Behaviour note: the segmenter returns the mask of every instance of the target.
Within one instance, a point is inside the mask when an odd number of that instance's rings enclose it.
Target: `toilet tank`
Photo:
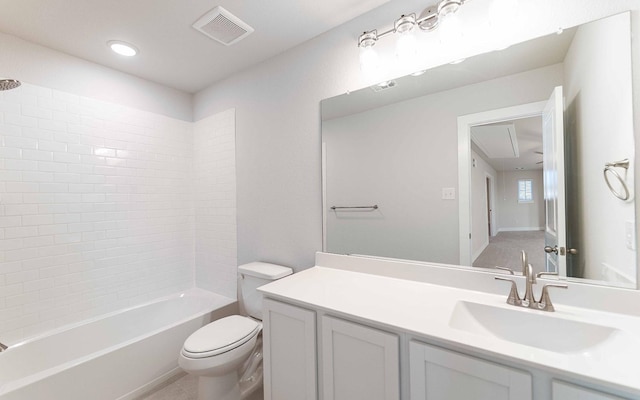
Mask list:
[[[275,280],[279,279],[292,274],[293,270],[291,268],[279,265],[262,262],[253,262],[238,266],[238,271],[240,279],[240,288],[242,300],[246,313],[250,316],[257,319],[262,320],[262,294],[257,291],[257,288]]]

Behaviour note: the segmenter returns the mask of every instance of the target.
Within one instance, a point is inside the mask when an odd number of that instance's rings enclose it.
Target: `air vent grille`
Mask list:
[[[193,24],[193,27],[207,36],[227,46],[232,45],[252,33],[254,29],[234,15],[219,5],[210,11]]]

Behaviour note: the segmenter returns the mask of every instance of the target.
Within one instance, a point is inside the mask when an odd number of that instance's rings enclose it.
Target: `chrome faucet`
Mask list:
[[[0,352],[2,352],[8,349],[8,346],[4,345],[5,344],[0,343]]]
[[[557,273],[543,272],[534,275],[532,266],[528,263],[528,259],[525,251],[522,251],[522,266],[526,284],[524,297],[520,298],[516,283],[513,279],[497,276],[493,277],[497,280],[512,282],[511,288],[507,299],[507,303],[512,305],[545,311],[553,312],[555,309],[549,297],[548,288],[553,287],[566,289],[568,286],[564,284],[545,284],[542,289],[540,300],[536,302],[533,290],[533,286],[537,283],[537,279],[544,275],[557,275]]]

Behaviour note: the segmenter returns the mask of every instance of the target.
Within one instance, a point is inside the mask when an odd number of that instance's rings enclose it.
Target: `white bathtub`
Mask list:
[[[193,332],[210,321],[235,313],[238,307],[234,300],[197,289],[193,289],[184,293],[161,299],[157,301],[65,327],[10,347],[7,351],[0,353],[0,400],[99,400],[132,399],[178,372],[177,356],[186,338]]]

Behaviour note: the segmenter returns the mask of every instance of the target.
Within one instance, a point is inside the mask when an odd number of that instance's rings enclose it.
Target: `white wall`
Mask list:
[[[531,171],[499,171],[497,184],[498,190],[498,196],[499,212],[497,216],[498,232],[507,231],[519,231],[544,230],[545,211],[543,183],[543,175],[542,170],[533,170]],[[518,179],[532,179],[534,201],[531,203],[518,203]]]
[[[365,30],[389,28],[399,14],[423,10],[429,4],[416,0],[400,0],[392,2],[254,67],[245,70],[196,94],[193,114],[196,120],[232,107],[236,107],[237,123],[238,202],[238,259],[240,263],[257,260],[265,260],[289,265],[298,270],[314,264],[314,252],[322,248],[320,129],[320,100],[371,84],[361,76],[358,65],[357,36]],[[637,0],[606,1],[557,0],[520,1],[518,14],[508,19],[511,24],[502,31],[487,28],[490,0],[475,0],[466,4],[460,17],[466,29],[465,38],[441,51],[425,52],[429,57],[420,67],[433,66],[483,52],[495,46],[502,37],[516,42],[554,32],[561,26],[568,27],[638,6]],[[424,49],[436,48],[434,36],[424,35],[420,39]],[[419,68],[415,66],[394,69],[388,74],[398,76]],[[381,51],[391,46],[381,42]]]
[[[24,84],[20,88],[0,93],[0,300],[0,335],[4,343],[13,343],[28,336],[66,324],[139,303],[193,286],[194,278],[192,180],[193,139],[191,123],[40,86]]]
[[[235,110],[230,109],[194,123],[194,166],[195,171],[194,194],[195,218],[195,268],[196,286],[236,299],[236,275],[237,257],[235,155]]]
[[[493,201],[492,208],[493,224],[492,228],[494,235],[498,232],[496,224],[501,211],[497,193],[497,188],[499,184],[497,171],[490,165],[485,160],[482,156],[472,149],[471,152],[471,177],[470,188],[471,196],[473,200],[471,206],[471,231],[472,237],[471,260],[475,260],[479,256],[489,243],[489,233],[488,229],[489,217],[487,211],[488,207],[487,200],[487,175],[491,178],[493,185],[493,191],[490,195]]]
[[[459,264],[458,223],[458,201],[442,200],[442,188],[458,187],[457,154],[457,120],[459,116],[543,100],[562,80],[562,66],[558,64],[530,71],[412,99],[341,118],[323,122],[323,136],[327,149],[327,205],[361,205],[378,204],[381,208],[374,213],[330,212],[327,216],[327,239],[329,251],[340,253],[358,253],[455,264]],[[472,204],[486,208],[483,189],[479,199],[473,198]],[[475,220],[474,228],[486,230],[487,224]],[[473,182],[484,184],[484,174]],[[483,210],[477,217],[482,218]]]
[[[634,142],[632,96],[631,47],[629,31],[630,23],[628,14],[579,28],[565,61],[566,76],[571,77],[565,84],[565,101],[568,116],[569,132],[580,132],[574,140],[581,158],[577,160],[578,172],[574,178],[579,181],[582,233],[580,251],[586,264],[584,277],[598,280],[603,279],[603,268],[608,265],[629,278],[635,277],[636,253],[625,246],[625,225],[627,221],[635,225],[634,197],[625,202],[614,197],[607,187],[603,178],[604,163],[630,158],[632,164],[627,174],[623,169],[617,170],[626,177],[630,192],[634,194]],[[604,230],[608,235],[601,235]]]
[[[11,35],[0,33],[0,77],[14,79],[77,95],[119,104],[187,121],[192,121],[192,95],[175,89],[170,88],[75,57],[23,40]]]

